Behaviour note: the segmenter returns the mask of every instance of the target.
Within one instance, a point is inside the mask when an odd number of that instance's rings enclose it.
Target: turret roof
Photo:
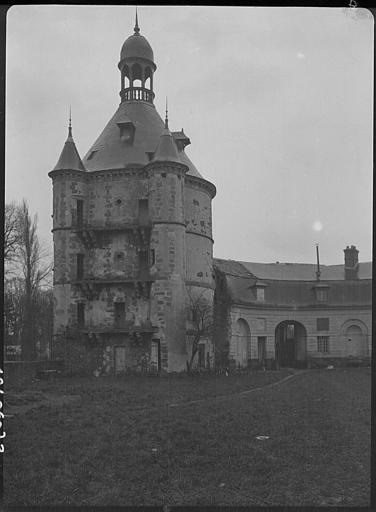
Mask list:
[[[168,127],[167,112],[166,117],[165,124],[164,128],[160,137],[159,143],[155,152],[152,159],[153,162],[174,162],[181,163],[176,144],[172,135]]]
[[[58,161],[53,170],[75,170],[84,171],[86,170],[83,164],[80,156],[77,149],[72,136],[72,129],[69,123],[68,136]]]

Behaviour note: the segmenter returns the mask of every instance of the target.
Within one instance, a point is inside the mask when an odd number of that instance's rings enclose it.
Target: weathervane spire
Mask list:
[[[135,23],[134,31],[137,35],[140,31],[140,29],[138,23],[138,19],[137,6],[136,6]]]
[[[69,119],[68,132],[68,136],[71,137],[72,137],[72,131],[71,114],[71,106],[70,104],[69,115]]]
[[[165,122],[165,128],[168,129],[168,99],[166,95],[166,105]]]

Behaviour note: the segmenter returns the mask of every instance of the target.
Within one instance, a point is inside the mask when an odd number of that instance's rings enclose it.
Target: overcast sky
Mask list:
[[[352,243],[359,248],[361,262],[372,258],[373,17],[364,9],[230,7],[142,6],[138,8],[141,32],[153,47],[157,70],[154,77],[155,105],[162,117],[166,94],[169,102],[169,123],[172,130],[183,129],[192,141],[186,152],[204,177],[216,185],[217,195],[213,202],[214,255],[221,258],[265,262],[315,262],[315,242],[320,242],[320,256],[323,264],[343,263],[343,247]],[[31,211],[38,213],[40,237],[51,246],[52,185],[47,173],[55,166],[66,138],[69,108],[72,104],[73,135],[81,157],[86,153],[119,105],[120,74],[117,66],[122,43],[133,32],[135,8],[128,6],[34,6],[20,5],[10,8],[7,20],[6,135],[6,201],[28,199]]]

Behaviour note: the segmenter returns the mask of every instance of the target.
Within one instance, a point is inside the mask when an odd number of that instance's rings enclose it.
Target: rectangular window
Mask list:
[[[77,278],[78,280],[83,279],[84,275],[84,254],[78,253],[77,256],[76,268],[77,274]]]
[[[327,336],[318,336],[317,339],[317,351],[321,353],[329,353],[329,337]]]
[[[123,271],[124,269],[125,259],[124,252],[118,251],[114,253],[114,269],[118,271]]]
[[[142,224],[147,224],[149,221],[149,210],[148,199],[140,199],[139,202],[139,223]]]
[[[329,318],[317,318],[316,322],[317,324],[317,331],[328,331],[329,329]]]
[[[151,249],[150,252],[150,264],[151,266],[155,264],[155,249]]]
[[[161,355],[160,344],[160,340],[154,339],[153,339],[151,343],[151,362],[150,360],[153,369],[157,371],[159,371],[161,367]]]
[[[78,199],[77,202],[77,226],[82,227],[83,225],[83,200]]]
[[[328,290],[325,288],[317,288],[316,291],[316,296],[317,302],[322,303],[327,303],[328,301]]]
[[[149,256],[148,251],[142,249],[139,253],[139,266],[140,276],[147,276],[149,267]]]
[[[84,327],[85,323],[85,304],[83,303],[77,303],[77,323],[80,328]]]
[[[256,297],[258,302],[264,302],[265,300],[265,289],[260,287],[257,287],[256,292]]]
[[[198,346],[198,364],[199,368],[205,368],[205,345],[204,343],[200,343]]]
[[[114,315],[115,327],[121,327],[124,322],[125,318],[125,302],[115,302],[114,305]]]

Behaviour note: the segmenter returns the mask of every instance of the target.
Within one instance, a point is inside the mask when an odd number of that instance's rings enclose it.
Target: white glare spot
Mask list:
[[[303,59],[305,58],[305,54],[301,52],[299,52],[298,51],[297,56],[299,59]]]
[[[318,232],[322,230],[323,228],[323,226],[321,222],[319,221],[315,221],[313,225],[313,230]]]

